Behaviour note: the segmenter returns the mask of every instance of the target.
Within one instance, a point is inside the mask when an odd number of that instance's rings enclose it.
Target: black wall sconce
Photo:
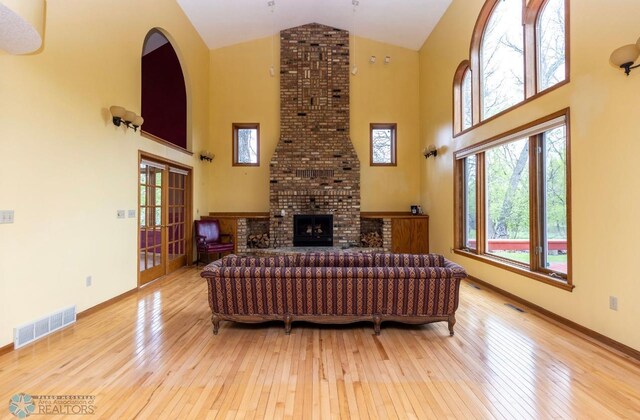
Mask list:
[[[634,66],[635,61],[637,60],[640,55],[640,38],[635,44],[628,44],[614,50],[610,57],[611,63],[620,68],[623,69],[626,75],[629,76],[631,70],[640,67],[640,64]]]
[[[131,111],[126,110],[124,107],[118,106],[111,106],[110,109],[113,118],[112,119],[114,126],[120,127],[123,123],[128,128],[133,128],[135,132],[143,123],[144,119],[140,116]]]
[[[428,159],[428,158],[432,156],[435,157],[438,155],[438,150],[435,145],[431,145],[429,146],[423,150],[423,153],[424,157]]]
[[[203,151],[200,155],[200,160],[202,161],[206,161],[211,163],[215,157],[215,155],[207,151]]]

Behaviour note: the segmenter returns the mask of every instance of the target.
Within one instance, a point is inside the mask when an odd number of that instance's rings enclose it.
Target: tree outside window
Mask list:
[[[247,124],[233,123],[233,138],[234,146],[233,150],[234,154],[234,166],[259,166],[259,124]]]
[[[396,124],[371,124],[370,128],[371,166],[392,166],[396,165]]]

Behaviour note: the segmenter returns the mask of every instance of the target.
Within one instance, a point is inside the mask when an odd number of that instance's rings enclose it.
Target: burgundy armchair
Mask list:
[[[214,254],[218,254],[219,258],[225,252],[234,252],[233,235],[220,233],[220,226],[218,220],[212,219],[210,220],[201,220],[195,221],[195,231],[197,243],[197,254],[198,252],[197,266],[200,262],[202,254],[209,255]]]

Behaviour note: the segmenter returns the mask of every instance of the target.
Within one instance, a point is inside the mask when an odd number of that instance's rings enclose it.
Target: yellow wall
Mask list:
[[[210,150],[216,157],[208,170],[207,187],[209,196],[208,211],[269,211],[269,162],[277,144],[279,133],[279,55],[278,36],[273,36],[211,51],[210,57]],[[260,167],[232,166],[232,125],[234,123],[260,123]],[[269,68],[273,61],[275,65],[275,77],[270,77]],[[274,57],[272,62],[272,41]]]
[[[135,133],[113,127],[107,108],[115,104],[140,112],[140,65],[142,46],[146,33],[154,27],[164,28],[174,41],[186,73],[190,92],[191,143],[194,151],[200,151],[208,136],[208,117],[209,52],[175,1],[105,1],[91,0],[70,3],[57,0],[48,0],[44,46],[38,54],[23,56],[0,54],[0,209],[15,209],[15,224],[0,225],[0,347],[11,342],[13,327],[38,318],[66,306],[77,304],[79,312],[137,286],[137,219],[116,219],[116,210],[137,208],[137,162],[139,149],[193,166],[195,190],[194,213],[206,206],[199,159],[160,145]],[[85,276],[93,276],[93,287],[85,287]]]
[[[441,155],[424,163],[422,171],[422,204],[432,219],[430,243],[433,251],[443,253],[466,268],[470,274],[636,349],[640,349],[640,329],[632,327],[636,319],[640,319],[640,283],[634,263],[637,259],[636,244],[639,232],[640,198],[637,179],[637,158],[640,154],[640,108],[637,103],[640,86],[640,73],[637,69],[629,78],[609,64],[608,57],[615,47],[634,42],[640,35],[637,23],[640,7],[638,1],[620,0],[607,2],[607,18],[602,16],[602,2],[595,0],[571,0],[571,82],[564,86],[454,140],[451,135],[452,78],[458,64],[467,57],[472,30],[483,0],[455,0],[420,52],[421,131],[423,136],[441,147]],[[492,266],[450,253],[453,242],[453,151],[542,117],[567,106],[571,107],[572,220],[573,230],[573,279],[576,289],[571,293]],[[619,309],[616,313],[608,308],[609,295],[618,296]]]
[[[210,149],[217,156],[208,172],[209,210],[214,211],[269,211],[269,163],[279,138],[279,41],[276,35],[274,49],[276,77],[270,77],[268,71],[271,61],[272,37],[265,38],[211,51],[210,75]],[[408,211],[410,205],[418,202],[420,194],[418,175],[423,158],[420,153],[418,113],[419,106],[418,85],[418,52],[361,38],[356,38],[358,75],[351,77],[351,137],[361,162],[361,194],[363,211],[383,210]],[[396,122],[398,126],[398,167],[369,167],[369,126],[370,122]],[[261,167],[232,167],[232,133],[231,126],[233,122],[260,122],[260,148]],[[370,55],[377,55],[377,64],[369,64]],[[391,56],[391,64],[382,64],[385,55]]]

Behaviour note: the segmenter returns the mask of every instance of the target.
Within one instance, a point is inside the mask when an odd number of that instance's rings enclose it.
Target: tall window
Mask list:
[[[480,53],[481,67],[481,82],[482,116],[484,120],[524,100],[524,35],[522,21],[522,0],[499,0],[494,8],[483,35]]]
[[[539,249],[542,268],[567,275],[567,257],[568,253],[567,240],[568,234],[567,217],[567,143],[566,128],[563,126],[547,131],[540,136],[539,157],[541,170],[539,195],[540,197],[541,241]]]
[[[396,165],[396,134],[397,124],[374,124],[373,122],[370,126],[370,147],[371,151],[370,156],[370,166],[392,166]]]
[[[259,166],[259,124],[255,123],[246,123],[242,124],[238,123],[233,123],[233,164],[236,166]]]
[[[530,245],[529,234],[530,223],[529,176],[529,138],[524,138],[489,149],[485,152],[486,160],[486,228],[486,251],[491,254],[521,262],[528,262]]]
[[[463,239],[464,247],[474,250],[476,249],[477,235],[477,224],[476,219],[477,213],[476,209],[477,191],[476,185],[477,181],[477,155],[472,155],[465,158],[463,162],[463,199],[464,203],[463,218]]]
[[[471,73],[470,69],[467,69],[464,74],[461,84],[461,100],[462,126],[462,130],[466,130],[472,126],[472,80]]]
[[[544,5],[538,17],[536,24],[536,30],[537,40],[536,44],[538,61],[537,68],[538,91],[542,91],[559,83],[565,80],[566,76],[566,65],[565,0],[548,0]]]
[[[515,131],[466,148],[455,153],[456,162],[456,252],[509,269],[552,284],[567,288],[571,288],[570,273],[569,189],[568,182],[569,166],[568,109],[523,127]]]

